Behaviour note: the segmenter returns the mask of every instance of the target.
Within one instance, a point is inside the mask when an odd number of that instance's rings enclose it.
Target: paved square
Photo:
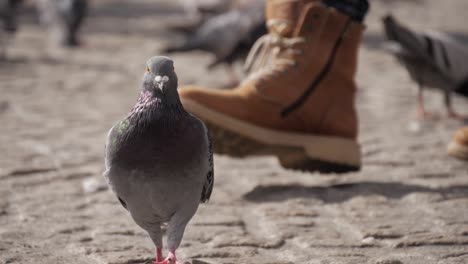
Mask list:
[[[434,28],[451,32],[468,42],[466,15],[468,0],[373,0],[361,50],[357,80],[359,88],[357,101],[360,117],[360,138],[364,159],[363,171],[341,175],[323,175],[283,170],[272,156],[240,160],[222,156],[215,156],[216,185],[210,204],[202,206],[188,227],[179,254],[180,258],[211,263],[293,263],[456,264],[468,263],[468,164],[445,156],[445,149],[454,131],[460,126],[459,122],[444,119],[442,94],[436,91],[427,93],[428,109],[441,112],[441,120],[417,123],[414,116],[416,86],[395,60],[380,49],[383,39],[380,17],[391,11],[396,17],[415,28]],[[34,23],[31,15],[26,14],[21,28],[10,49],[11,62],[0,64],[0,210],[0,263],[122,263],[146,263],[153,257],[153,246],[148,236],[137,226],[111,193],[105,190],[87,193],[82,186],[93,187],[92,180],[102,183],[104,143],[107,130],[130,110],[135,101],[146,59],[157,53],[171,35],[164,31],[164,23],[171,19],[173,7],[148,0],[103,0],[93,2],[93,10],[84,30],[87,45],[85,49],[61,52],[48,50],[45,32]],[[214,87],[221,85],[228,79],[222,68],[209,73],[204,67],[211,60],[204,53],[173,55],[181,84],[197,83]],[[455,108],[461,112],[468,113],[467,100],[455,98]]]

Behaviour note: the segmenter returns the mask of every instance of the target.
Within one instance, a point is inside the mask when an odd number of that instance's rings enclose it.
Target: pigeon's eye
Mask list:
[[[147,65],[146,70],[146,72],[149,73],[152,71],[150,69]]]

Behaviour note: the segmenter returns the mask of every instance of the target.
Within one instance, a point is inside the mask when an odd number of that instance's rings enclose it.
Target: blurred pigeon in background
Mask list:
[[[173,61],[166,57],[153,57],[148,61],[139,98],[131,113],[123,120],[119,122],[109,131],[106,144],[105,173],[111,187],[121,203],[130,213],[135,222],[148,232],[156,247],[156,263],[176,263],[175,251],[180,244],[187,224],[195,213],[200,202],[205,202],[210,198],[214,181],[212,151],[207,129],[201,121],[185,111],[179,99],[177,88],[177,77],[174,71]],[[162,231],[160,226],[168,222],[167,239],[169,254],[164,261],[162,257]]]
[[[234,1],[235,0],[179,0],[187,16],[192,18],[197,17],[202,17],[208,14],[218,14],[227,11]]]
[[[6,57],[6,49],[8,45],[8,41],[10,40],[12,36],[17,30],[18,24],[17,19],[19,7],[21,6],[23,0],[0,0],[0,17],[3,29],[0,34],[1,48],[0,55],[1,59]]]
[[[231,80],[231,86],[236,84],[240,81],[236,75],[232,66],[235,61],[240,59],[244,60],[250,49],[257,39],[266,34],[267,30],[265,23],[264,9],[265,2],[261,0],[247,2],[235,9],[225,13],[220,14],[209,19],[197,28],[194,33],[189,36],[181,43],[170,44],[164,51],[165,53],[186,52],[196,50],[202,50],[214,54],[215,60],[207,66],[210,69],[220,64],[226,64]]]
[[[51,31],[54,42],[64,46],[75,47],[80,45],[77,35],[80,28],[88,12],[88,0],[36,0],[40,16],[41,22],[47,26]]]
[[[423,97],[423,89],[426,87],[437,88],[442,90],[444,94],[444,101],[449,118],[463,119],[467,117],[458,114],[453,110],[451,97],[453,92],[468,97],[468,54],[468,47],[461,44],[446,34],[439,32],[429,32],[417,33],[399,23],[390,15],[383,18],[384,29],[387,37],[390,43],[387,47],[407,69],[412,79],[419,84],[418,97],[418,112],[421,117],[426,117],[430,115],[424,108]]]
[[[204,22],[213,17],[220,14],[225,13],[231,10],[242,8],[242,6],[249,5],[247,1],[259,2],[257,0],[179,0],[181,4],[184,11],[184,17],[178,17],[177,20],[171,22],[165,25],[169,30],[183,33],[188,34],[192,33],[198,29]]]

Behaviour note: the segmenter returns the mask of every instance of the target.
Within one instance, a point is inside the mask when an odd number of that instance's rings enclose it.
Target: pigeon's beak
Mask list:
[[[166,76],[157,75],[154,79],[154,81],[157,87],[158,88],[162,91],[160,92],[164,92],[164,88],[166,84],[169,80],[170,79]]]
[[[157,87],[162,91],[160,92],[164,92],[164,88],[165,84],[164,82],[159,82],[158,84],[157,82]]]

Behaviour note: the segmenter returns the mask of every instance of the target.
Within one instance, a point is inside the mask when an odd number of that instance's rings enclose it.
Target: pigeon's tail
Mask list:
[[[391,15],[387,15],[382,19],[386,36],[388,40],[399,44],[404,49],[410,52],[414,55],[420,55],[425,56],[424,51],[425,50],[423,36],[420,36],[401,24]]]
[[[456,93],[465,97],[468,97],[468,78],[463,81],[462,81],[460,85],[459,84],[455,90]]]

